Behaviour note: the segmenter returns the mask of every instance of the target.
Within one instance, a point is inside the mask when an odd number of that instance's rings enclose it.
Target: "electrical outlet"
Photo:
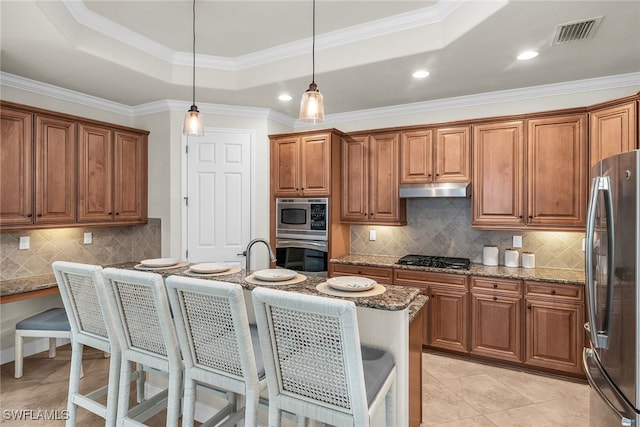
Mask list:
[[[21,236],[20,239],[19,246],[19,250],[28,250],[30,247],[30,237],[28,236]]]
[[[513,238],[512,246],[515,248],[522,248],[522,236],[516,235],[514,235]]]
[[[369,235],[369,240],[371,241],[375,241],[376,239],[376,230],[370,230]]]
[[[92,242],[92,233],[90,232],[85,232],[84,235],[84,244],[91,244]]]

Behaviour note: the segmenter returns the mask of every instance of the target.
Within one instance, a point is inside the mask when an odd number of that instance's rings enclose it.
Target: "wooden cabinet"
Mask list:
[[[407,285],[420,288],[428,288],[427,293],[429,300],[426,307],[427,327],[424,344],[429,347],[467,353],[469,349],[468,342],[469,301],[467,276],[454,274],[436,273],[412,270],[394,269],[394,285]]]
[[[586,118],[584,114],[575,114],[528,120],[527,159],[527,226],[549,229],[584,229],[586,222],[587,198],[587,161]]]
[[[336,131],[316,132],[311,133],[272,137],[271,144],[272,162],[271,166],[272,174],[272,191],[276,197],[323,196],[329,196],[331,192],[331,171],[332,139],[339,141],[340,136]]]
[[[470,130],[469,126],[415,130],[401,132],[400,183],[460,182],[467,182],[471,180],[470,171],[470,145],[469,140]]]
[[[27,110],[15,109],[2,105],[2,139],[1,174],[2,205],[0,212],[0,225],[26,227],[38,225],[58,225],[73,224],[76,219],[76,126],[74,121],[43,114],[35,114]]]
[[[472,227],[476,228],[493,229],[527,228],[545,230],[580,230],[584,228],[586,216],[587,178],[585,114],[556,115],[523,121],[512,121],[500,123],[474,125],[473,159],[474,179]],[[526,124],[527,131],[525,140],[523,128]]]
[[[406,225],[406,199],[399,199],[399,178],[398,169],[399,147],[399,134],[395,132],[364,135],[345,136],[342,145],[342,162],[341,175],[342,179],[341,218],[343,222],[356,223],[371,223],[387,225]]]
[[[11,109],[3,106],[0,110],[0,121],[1,125],[0,146],[0,225],[4,226],[13,225],[28,225],[33,223],[34,208],[33,203],[33,182],[34,178],[33,159],[33,140],[32,136],[33,116],[30,112]]]
[[[385,267],[365,266],[347,264],[329,263],[329,271],[328,273],[329,277],[353,275],[356,276],[363,276],[375,280],[379,283],[384,284],[393,284],[393,269]]]
[[[635,99],[616,105],[609,105],[589,111],[589,127],[590,161],[591,166],[595,165],[599,160],[623,152],[629,151],[638,148],[637,109],[637,103]]]
[[[524,225],[524,183],[525,175],[524,152],[524,122],[519,120],[505,122],[475,125],[473,129],[473,179],[472,206],[472,226],[476,228],[494,228],[519,227]]]
[[[516,362],[522,362],[522,341],[521,337],[522,321],[522,281],[512,280],[471,277],[471,345],[470,349],[472,354]]]
[[[147,223],[147,132],[112,125],[25,106],[2,102],[2,145],[0,225],[7,228],[47,228],[61,226],[87,225],[130,224]]]
[[[581,352],[584,345],[584,335],[583,331],[584,317],[583,287],[541,282],[533,282],[525,281],[525,303],[526,307],[525,326],[525,364],[538,367],[558,370],[575,374],[582,374]]]
[[[88,123],[80,123],[78,152],[79,156],[78,179],[78,222],[85,223],[104,222],[137,223],[146,221],[147,197],[147,144],[146,135]]]

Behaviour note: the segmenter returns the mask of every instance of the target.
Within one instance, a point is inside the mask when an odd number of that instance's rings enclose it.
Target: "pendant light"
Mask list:
[[[199,112],[198,108],[195,104],[195,74],[196,70],[195,61],[195,44],[196,40],[195,23],[196,19],[195,10],[195,0],[193,0],[193,20],[192,24],[193,36],[193,69],[192,80],[193,102],[185,117],[183,127],[183,134],[190,136],[204,136],[204,127],[201,113]]]
[[[313,0],[313,26],[312,49],[312,81],[308,88],[302,96],[299,118],[300,121],[310,123],[320,123],[324,122],[324,107],[322,94],[319,91],[315,82],[315,0]]]

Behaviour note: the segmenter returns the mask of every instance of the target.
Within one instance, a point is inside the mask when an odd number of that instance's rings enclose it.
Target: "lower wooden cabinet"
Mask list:
[[[525,282],[525,303],[526,307],[525,324],[525,356],[524,363],[528,365],[557,370],[578,374],[583,372],[581,360],[582,349],[584,345],[584,335],[583,331],[584,317],[583,288],[576,286],[565,286],[552,283],[538,282]]]
[[[473,354],[516,362],[522,362],[521,330],[522,326],[522,286],[520,281],[496,279],[489,279],[472,277],[471,282],[471,347],[469,351]]]
[[[426,306],[426,325],[423,344],[429,347],[463,353],[469,353],[468,340],[469,301],[467,276],[455,274],[436,273],[412,270],[395,269],[393,283],[397,285],[407,285],[421,289],[423,293],[430,298]]]

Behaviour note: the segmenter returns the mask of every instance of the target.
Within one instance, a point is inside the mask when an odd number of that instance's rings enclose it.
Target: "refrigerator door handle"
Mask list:
[[[586,261],[586,286],[587,306],[590,338],[594,348],[608,349],[609,335],[609,320],[612,307],[611,302],[613,287],[613,272],[615,267],[614,256],[614,239],[613,202],[610,187],[610,178],[598,176],[593,179],[587,217],[585,257]],[[593,255],[597,201],[600,190],[604,193],[607,230],[607,289],[605,317],[602,330],[598,330],[597,326],[596,317],[595,284],[593,270]]]

